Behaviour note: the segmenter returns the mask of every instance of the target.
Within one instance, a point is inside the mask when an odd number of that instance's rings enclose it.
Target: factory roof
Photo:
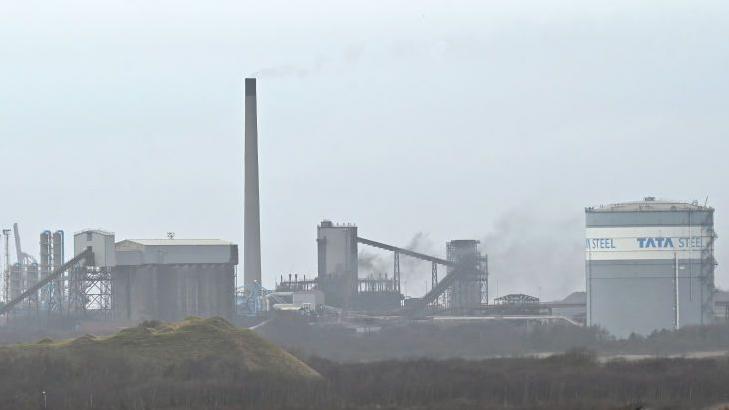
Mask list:
[[[74,233],[74,235],[78,235],[88,233],[95,233],[103,235],[110,236],[114,235],[114,233],[112,232],[107,231],[99,229],[85,229],[81,231],[79,231]]]
[[[532,296],[524,294],[510,294],[494,299],[494,304],[530,304],[539,303],[539,298]]]
[[[233,243],[216,239],[127,239],[115,244],[115,251],[117,266],[156,264],[193,264],[226,263],[237,264],[237,247]]]
[[[330,220],[326,219],[323,219],[319,225],[320,228],[355,228],[357,224],[349,223],[334,223]]]
[[[218,246],[233,245],[233,243],[217,239],[128,239],[120,242],[131,242],[145,246]]]
[[[654,197],[647,197],[642,200],[604,205],[586,208],[586,212],[626,212],[649,211],[702,211],[713,210],[713,208],[703,205],[699,205],[698,201],[687,202],[657,199]]]
[[[568,296],[561,300],[561,302],[568,303],[586,303],[586,292],[582,291],[575,291],[568,295]]]

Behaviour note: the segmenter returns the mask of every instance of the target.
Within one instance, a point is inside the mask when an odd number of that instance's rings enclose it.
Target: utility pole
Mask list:
[[[3,229],[2,234],[4,238],[4,258],[5,263],[3,275],[3,300],[6,304],[9,300],[9,293],[10,271],[9,246],[9,236],[11,231],[8,229]]]
[[[673,283],[674,287],[674,329],[677,330],[680,328],[680,312],[679,299],[680,295],[679,290],[679,265],[678,252],[674,252],[674,279]]]

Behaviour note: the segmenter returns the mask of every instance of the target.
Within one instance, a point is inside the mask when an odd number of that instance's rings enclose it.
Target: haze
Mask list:
[[[50,2],[5,0],[0,5],[0,222],[4,228],[19,221],[25,247],[35,255],[40,230],[97,227],[115,231],[118,240],[133,237],[163,237],[171,230],[180,238],[222,238],[242,244],[243,126],[243,77],[258,77],[263,266],[266,287],[283,273],[316,273],[315,225],[323,218],[357,223],[363,236],[405,246],[420,232],[420,243],[442,256],[447,239],[482,238],[490,260],[492,292],[528,291],[550,300],[584,288],[584,206],[653,197],[707,202],[716,208],[716,232],[729,230],[728,134],[729,5],[725,2],[570,2],[392,1],[386,14],[375,1],[318,1],[294,6],[280,1],[176,1]],[[409,272],[404,290],[419,293],[430,276],[427,266],[419,276]],[[729,259],[719,238],[717,286],[729,287],[729,278],[721,272]]]

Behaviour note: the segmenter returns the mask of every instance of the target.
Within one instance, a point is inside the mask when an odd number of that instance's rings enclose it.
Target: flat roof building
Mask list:
[[[168,321],[177,321],[189,316],[232,318],[234,310],[235,268],[238,262],[238,246],[232,243],[215,239],[131,239],[115,243],[116,266],[112,271],[112,281],[114,292],[112,303],[114,317],[121,320],[137,321],[153,319]]]

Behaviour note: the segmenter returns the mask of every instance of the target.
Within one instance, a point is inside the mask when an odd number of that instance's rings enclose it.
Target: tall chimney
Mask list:
[[[256,90],[256,78],[245,78],[245,144],[244,165],[245,169],[244,194],[244,285],[248,288],[254,284],[261,284],[261,260],[260,227],[259,181],[258,162]]]

